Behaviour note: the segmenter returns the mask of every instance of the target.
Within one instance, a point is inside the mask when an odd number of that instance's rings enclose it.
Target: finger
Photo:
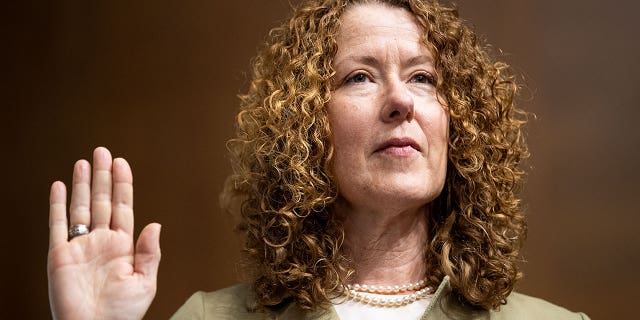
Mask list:
[[[159,240],[160,237],[161,225],[157,223],[151,223],[144,228],[141,232],[136,245],[136,251],[134,261],[134,269],[136,273],[139,273],[150,279],[156,279],[161,255]]]
[[[125,159],[122,158],[118,158],[113,161],[113,190],[112,205],[111,228],[115,230],[120,229],[133,236],[134,215],[133,217],[133,181],[132,172],[129,165]]]
[[[112,178],[112,158],[110,152],[105,148],[99,147],[94,150],[93,157],[93,169],[91,193],[91,221],[92,229],[99,228],[108,228],[110,223],[111,215]]]
[[[66,214],[66,188],[63,182],[57,181],[51,185],[50,197],[49,226],[50,232],[49,247],[51,248],[63,243],[67,243],[67,234],[68,230]]]
[[[87,160],[80,160],[75,163],[73,174],[73,185],[71,193],[70,210],[70,225],[82,224],[90,226],[90,207],[91,189],[90,185],[91,181],[91,167]]]

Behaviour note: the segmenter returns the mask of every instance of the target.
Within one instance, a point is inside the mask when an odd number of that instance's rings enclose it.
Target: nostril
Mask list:
[[[388,116],[391,118],[393,118],[399,115],[401,113],[397,110],[395,110]]]

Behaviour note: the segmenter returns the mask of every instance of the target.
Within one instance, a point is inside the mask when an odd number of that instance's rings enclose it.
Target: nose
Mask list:
[[[382,120],[385,122],[408,121],[413,120],[414,114],[414,99],[406,84],[398,79],[388,82],[387,88],[385,88],[383,101],[384,104],[381,113]]]

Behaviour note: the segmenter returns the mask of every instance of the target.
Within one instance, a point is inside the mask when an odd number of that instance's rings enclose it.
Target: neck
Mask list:
[[[361,284],[384,285],[392,285],[409,283],[418,281],[424,278],[426,271],[424,260],[427,240],[427,216],[426,207],[410,210],[389,212],[370,210],[356,210],[344,204],[337,204],[335,209],[343,224],[345,232],[344,250],[346,255],[353,263],[356,269],[356,273],[353,281]]]

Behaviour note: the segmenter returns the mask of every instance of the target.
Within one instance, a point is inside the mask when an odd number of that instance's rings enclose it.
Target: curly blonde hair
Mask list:
[[[253,62],[252,79],[247,93],[241,95],[241,108],[237,117],[237,136],[228,142],[233,170],[221,196],[223,208],[241,218],[237,229],[244,235],[245,262],[259,305],[263,307],[275,306],[286,299],[294,299],[303,309],[314,309],[343,293],[343,284],[354,272],[343,252],[344,229],[331,212],[331,205],[339,195],[331,170],[333,150],[330,140],[331,132],[325,106],[331,97],[332,61],[337,49],[336,40],[341,15],[353,4],[372,2],[405,8],[413,14],[424,30],[423,41],[434,54],[438,93],[446,100],[450,121],[447,175],[444,190],[434,202],[429,215],[429,241],[425,258],[430,285],[438,285],[445,275],[449,276],[454,292],[462,301],[479,308],[494,309],[505,302],[515,283],[521,276],[516,263],[527,230],[517,193],[524,176],[519,164],[528,154],[521,130],[527,116],[513,105],[518,87],[506,64],[493,61],[483,45],[457,15],[457,11],[430,0],[308,0],[297,8],[289,21],[271,31],[264,46]]]

